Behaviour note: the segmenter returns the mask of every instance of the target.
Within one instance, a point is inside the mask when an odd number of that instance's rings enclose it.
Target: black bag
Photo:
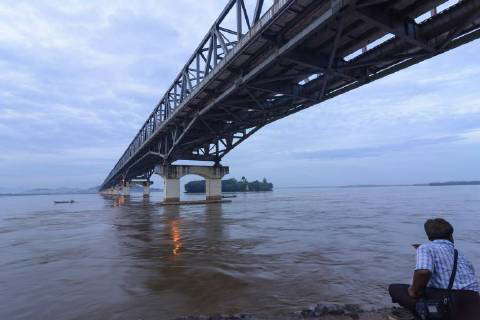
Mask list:
[[[454,263],[452,273],[450,279],[449,285],[447,291],[445,295],[442,299],[421,299],[416,305],[416,310],[418,317],[422,320],[454,320],[453,316],[454,310],[454,306],[451,293],[455,279],[456,274],[457,270],[458,256],[458,252],[455,248],[454,253]]]

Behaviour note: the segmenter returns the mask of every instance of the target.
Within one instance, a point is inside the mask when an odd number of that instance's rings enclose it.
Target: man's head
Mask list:
[[[440,218],[430,219],[425,222],[424,228],[427,235],[430,241],[437,240],[448,240],[453,241],[453,236],[454,228],[449,222],[445,220]]]

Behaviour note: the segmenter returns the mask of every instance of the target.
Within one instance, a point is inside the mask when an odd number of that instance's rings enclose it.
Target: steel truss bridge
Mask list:
[[[277,0],[269,9],[263,0],[229,0],[227,5],[123,154],[101,186],[103,190],[138,177],[150,177],[156,164],[168,164],[180,160],[219,161],[234,148],[265,125],[455,48],[480,37],[480,0]]]

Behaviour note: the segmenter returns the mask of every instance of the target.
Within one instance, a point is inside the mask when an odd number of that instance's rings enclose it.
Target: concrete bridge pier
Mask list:
[[[118,193],[124,196],[129,196],[130,182],[124,182],[122,186],[121,187],[120,193]]]
[[[221,190],[221,180],[225,175],[229,173],[229,168],[222,166],[205,166],[183,165],[158,165],[155,169],[155,173],[163,177],[164,181],[164,203],[173,203],[180,202],[180,179],[184,176],[190,174],[198,175],[205,178],[206,192],[206,201],[219,201],[222,199]]]
[[[174,177],[172,178],[164,177],[164,202],[179,202],[180,200],[180,178],[176,178]]]
[[[143,196],[145,197],[149,197],[150,195],[150,185],[153,184],[149,181],[145,181],[144,183],[143,181]]]
[[[143,196],[145,197],[149,197],[150,193],[150,186],[154,183],[148,179],[134,179],[129,182],[132,184],[134,184],[143,186]]]
[[[207,178],[205,179],[206,191],[206,200],[209,201],[222,200],[221,181],[222,177],[218,178]]]

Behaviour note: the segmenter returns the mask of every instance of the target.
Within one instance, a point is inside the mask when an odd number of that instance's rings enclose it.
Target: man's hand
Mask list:
[[[416,299],[422,297],[420,296],[422,295],[417,292],[411,287],[410,288],[409,286],[408,291],[409,296]]]
[[[412,285],[408,290],[408,294],[413,298],[417,298],[421,297],[424,291],[425,290],[430,279],[432,274],[430,270],[425,269],[415,270]]]

